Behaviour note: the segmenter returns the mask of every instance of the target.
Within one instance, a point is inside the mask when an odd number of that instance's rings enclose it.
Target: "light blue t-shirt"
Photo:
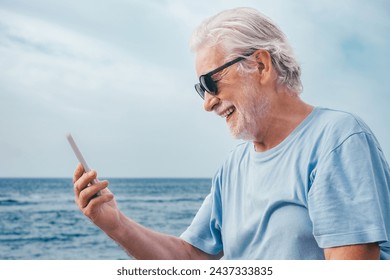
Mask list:
[[[370,129],[357,117],[349,113],[317,107],[284,141],[277,146],[265,152],[256,152],[252,143],[241,144],[233,151],[214,177],[211,192],[206,198],[191,224],[181,237],[190,244],[210,254],[216,254],[223,251],[225,259],[324,259],[323,248],[355,244],[379,242],[381,250],[381,259],[390,259],[390,170],[380,146]]]

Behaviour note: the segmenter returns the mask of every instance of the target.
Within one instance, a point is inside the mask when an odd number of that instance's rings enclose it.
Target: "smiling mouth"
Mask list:
[[[232,107],[228,108],[222,115],[221,113],[221,117],[228,119],[235,111],[235,107]]]

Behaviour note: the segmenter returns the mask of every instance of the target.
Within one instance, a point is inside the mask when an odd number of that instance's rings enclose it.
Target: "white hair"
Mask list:
[[[199,26],[193,33],[190,43],[191,49],[196,52],[203,48],[207,47],[220,46],[226,54],[226,61],[233,59],[236,57],[243,56],[256,50],[264,50],[268,51],[271,57],[273,66],[278,74],[278,83],[284,85],[289,89],[298,95],[302,90],[302,84],[300,78],[301,72],[300,67],[294,56],[293,50],[289,44],[286,37],[279,27],[268,18],[253,8],[237,8],[224,11],[202,22]],[[249,68],[243,60],[240,64],[239,69],[243,71],[257,71],[257,69]]]

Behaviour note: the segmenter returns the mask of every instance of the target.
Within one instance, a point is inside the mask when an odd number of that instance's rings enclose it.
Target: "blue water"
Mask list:
[[[129,257],[118,245],[95,226],[80,212],[75,204],[72,183],[70,179],[0,179],[0,260],[11,259],[40,259],[53,260],[80,259],[84,260],[113,259],[129,259]],[[210,179],[110,179],[110,189],[114,194],[120,209],[128,216],[140,223],[155,230],[177,236],[188,226],[210,189]]]

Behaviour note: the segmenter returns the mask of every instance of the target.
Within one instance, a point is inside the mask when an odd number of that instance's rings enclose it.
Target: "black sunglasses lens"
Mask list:
[[[195,88],[197,92],[202,99],[204,99],[204,90],[202,88],[200,83],[196,84],[195,83]]]
[[[209,75],[205,75],[200,77],[200,82],[204,89],[208,92],[213,95],[216,95],[217,91],[217,86],[214,80]]]

